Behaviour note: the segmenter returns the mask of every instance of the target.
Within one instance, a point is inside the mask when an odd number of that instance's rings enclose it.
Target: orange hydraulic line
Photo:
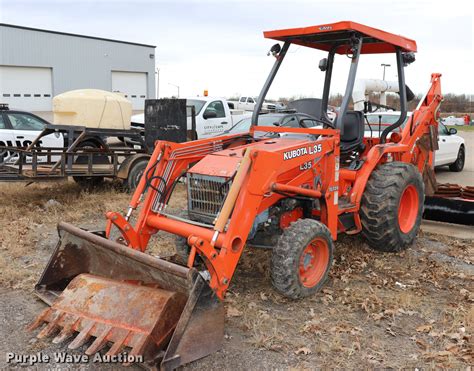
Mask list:
[[[214,229],[209,229],[166,217],[161,215],[149,215],[147,218],[147,225],[151,227],[187,238],[192,235],[203,239],[209,241],[211,241],[214,234]],[[225,234],[220,234],[217,240],[215,245],[218,247],[222,247]]]
[[[322,194],[320,191],[317,191],[312,189],[308,189],[300,187],[287,185],[285,184],[275,183],[271,186],[273,191],[278,191],[286,193],[293,193],[314,198],[321,198]]]

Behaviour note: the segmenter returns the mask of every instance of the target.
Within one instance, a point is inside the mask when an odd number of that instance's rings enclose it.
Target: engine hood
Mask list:
[[[243,156],[244,150],[248,148],[256,149],[261,151],[278,152],[282,153],[295,147],[296,146],[304,146],[308,145],[308,139],[285,138],[269,139],[262,140],[248,145],[236,147],[231,149],[222,150],[206,156],[191,168],[188,173],[220,177],[229,178],[233,176]]]

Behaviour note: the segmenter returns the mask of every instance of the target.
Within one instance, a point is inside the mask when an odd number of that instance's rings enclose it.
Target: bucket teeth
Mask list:
[[[138,340],[133,347],[130,353],[130,355],[135,356],[143,353],[144,349],[145,349],[149,339],[149,337],[145,335],[142,335],[138,337]]]
[[[74,331],[72,328],[72,326],[66,326],[68,327],[64,327],[61,331],[52,341],[54,344],[58,344],[63,342],[73,336]]]
[[[110,333],[112,329],[112,326],[108,325],[107,325],[103,331],[95,340],[91,345],[85,352],[85,354],[89,355],[93,355],[94,354],[100,350],[107,344],[108,340],[108,338],[107,338]]]
[[[91,336],[91,332],[96,322],[90,321],[88,325],[86,325],[83,329],[76,337],[68,346],[69,349],[76,349],[80,347],[86,343],[90,338]]]
[[[127,331],[117,340],[114,343],[106,354],[108,356],[114,356],[118,354],[120,352],[124,345],[130,333],[131,332]]]
[[[44,321],[45,323],[45,317],[49,314],[51,310],[50,308],[46,308],[29,326],[28,324],[27,330],[30,331],[34,330],[40,326]]]
[[[59,329],[59,325],[58,324],[61,319],[64,315],[64,313],[58,312],[56,312],[53,317],[51,321],[38,333],[37,338],[42,338],[51,336],[54,333]]]

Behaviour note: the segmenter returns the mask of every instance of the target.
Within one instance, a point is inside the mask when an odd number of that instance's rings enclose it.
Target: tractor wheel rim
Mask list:
[[[303,251],[300,257],[299,266],[299,277],[302,285],[309,288],[313,287],[319,283],[323,277],[327,269],[329,262],[329,249],[327,241],[321,238],[316,238],[310,242]]]
[[[404,190],[400,199],[398,211],[398,221],[399,227],[402,232],[406,234],[410,232],[413,228],[415,226],[418,214],[419,204],[419,199],[417,190],[414,185],[408,185]]]

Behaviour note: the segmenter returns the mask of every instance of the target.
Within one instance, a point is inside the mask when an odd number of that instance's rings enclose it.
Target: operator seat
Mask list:
[[[364,123],[364,116],[363,112],[359,111],[347,111],[342,119],[342,124],[344,129],[341,138],[341,142],[340,151],[342,155],[349,155],[355,152],[362,152],[364,149],[363,141],[365,124]]]

